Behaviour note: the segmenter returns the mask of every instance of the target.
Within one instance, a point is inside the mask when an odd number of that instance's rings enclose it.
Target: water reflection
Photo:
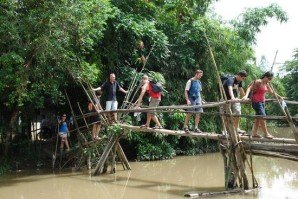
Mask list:
[[[119,164],[117,173],[112,175],[108,174],[97,177],[92,177],[87,173],[76,173],[70,172],[58,174],[40,173],[19,173],[5,177],[0,179],[0,198],[18,199],[22,198],[27,199],[49,199],[55,198],[72,199],[87,198],[85,199],[102,198],[124,198],[182,198],[185,193],[191,191],[212,191],[223,190],[224,179],[222,158],[219,153],[198,156],[184,157],[178,157],[172,160],[147,162],[131,162],[132,171],[123,171]],[[261,187],[259,191],[229,196],[218,196],[212,198],[260,198],[265,199],[272,198],[297,198],[298,190],[298,185],[297,178],[298,174],[296,162],[286,160],[260,157],[255,156],[253,160],[255,174]]]

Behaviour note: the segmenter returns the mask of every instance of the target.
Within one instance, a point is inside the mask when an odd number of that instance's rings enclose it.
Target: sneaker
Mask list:
[[[198,133],[202,133],[202,131],[198,128],[196,128],[195,127],[194,132]]]
[[[92,139],[96,140],[100,140],[101,138],[97,136]]]
[[[188,127],[184,127],[183,130],[186,132],[184,133],[189,133],[189,131]]]
[[[245,134],[247,132],[243,130],[242,130],[239,128],[237,128],[237,132],[240,134]]]

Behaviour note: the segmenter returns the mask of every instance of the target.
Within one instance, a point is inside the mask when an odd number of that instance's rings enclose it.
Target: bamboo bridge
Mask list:
[[[107,164],[111,164],[111,171],[116,172],[116,163],[115,158],[118,157],[124,169],[130,170],[131,168],[124,152],[119,142],[120,139],[126,136],[128,132],[155,133],[167,135],[192,137],[216,140],[219,142],[220,150],[223,156],[226,175],[228,176],[229,169],[234,166],[236,160],[229,156],[230,150],[236,150],[239,144],[243,147],[242,156],[244,155],[245,159],[243,166],[248,165],[253,174],[252,164],[246,156],[257,155],[282,158],[294,161],[298,161],[298,154],[297,131],[294,132],[295,139],[285,138],[278,138],[276,137],[272,139],[260,138],[256,138],[249,135],[240,135],[235,132],[235,137],[239,140],[236,146],[231,144],[231,131],[226,135],[215,132],[204,132],[200,133],[190,132],[187,133],[182,130],[156,129],[152,128],[143,128],[125,123],[109,123],[106,117],[107,114],[115,113],[116,112],[123,115],[136,112],[145,113],[152,110],[169,114],[179,112],[183,113],[192,112],[188,109],[202,107],[206,109],[220,107],[227,103],[233,103],[238,102],[245,103],[249,103],[249,101],[237,100],[229,100],[221,102],[210,102],[202,105],[190,106],[181,105],[179,106],[161,106],[154,108],[140,108],[136,109],[132,107],[128,109],[119,109],[115,111],[109,111],[99,110],[95,113],[90,113],[84,114],[79,106],[81,115],[78,116],[74,115],[73,109],[71,103],[70,105],[74,118],[75,124],[78,124],[77,120],[84,120],[85,126],[76,126],[80,137],[84,137],[81,139],[81,148],[89,148],[99,145],[102,147],[101,152],[98,152],[98,160],[93,170],[93,175],[98,175],[104,172],[106,169]],[[117,133],[98,141],[87,141],[82,132],[88,130],[92,124],[86,123],[86,118],[99,114],[102,118],[105,125],[112,127],[115,126],[122,132]],[[266,116],[262,119],[271,120],[286,120],[288,116]],[[231,117],[235,116],[242,117],[241,115],[213,113],[218,115],[221,117]],[[244,188],[239,179],[232,183],[234,183],[241,187]],[[260,117],[255,115],[244,115],[243,117],[255,118]],[[297,102],[287,101],[287,104],[297,105]],[[254,178],[253,188],[257,187],[257,183]],[[226,187],[229,183],[229,179],[227,176],[226,181]],[[268,100],[268,102],[276,102],[276,100]],[[297,121],[297,117],[290,118]],[[109,162],[111,158],[113,163]],[[78,165],[79,169],[82,165]],[[81,162],[82,157],[79,158]],[[208,116],[208,111],[206,115]]]
[[[85,156],[84,149],[91,149],[95,151],[96,157],[95,167],[92,171],[93,176],[98,175],[107,170],[107,165],[110,164],[112,173],[116,171],[116,156],[120,161],[124,169],[131,169],[125,154],[119,142],[120,139],[126,136],[128,132],[153,133],[168,135],[194,137],[214,140],[218,141],[220,150],[223,160],[225,183],[226,190],[243,190],[241,191],[257,188],[258,183],[254,175],[252,157],[252,155],[258,155],[289,159],[289,160],[298,161],[298,132],[294,122],[297,121],[297,117],[292,117],[289,112],[287,107],[283,107],[280,99],[275,94],[275,98],[267,102],[276,102],[283,114],[282,116],[267,116],[263,117],[255,115],[233,115],[230,106],[224,106],[230,104],[237,102],[244,103],[249,103],[249,100],[227,100],[213,54],[207,36],[205,35],[210,55],[214,68],[220,90],[220,98],[224,100],[217,102],[209,102],[202,105],[190,106],[183,105],[167,106],[161,106],[154,108],[134,108],[134,100],[141,86],[137,80],[148,62],[144,62],[142,68],[138,73],[136,72],[130,84],[121,109],[114,111],[106,111],[94,104],[101,104],[95,95],[89,82],[77,77],[73,74],[71,74],[74,78],[83,88],[90,102],[92,102],[97,112],[84,114],[78,103],[80,115],[76,115],[73,106],[68,97],[67,92],[65,92],[66,97],[71,110],[78,136],[79,146],[77,153],[77,169],[81,169]],[[121,114],[120,121],[124,121],[124,117],[130,113],[154,111],[171,114],[176,112],[185,113],[194,113],[190,110],[199,107],[206,109],[213,108],[218,108],[219,112],[207,112],[202,114],[209,115],[218,115],[221,119],[218,125],[220,125],[226,134],[222,134],[217,132],[205,132],[199,133],[191,132],[187,133],[181,130],[142,128],[123,122],[113,123],[106,118],[107,114],[116,113]],[[234,117],[261,118],[268,120],[286,120],[292,130],[294,139],[284,138],[275,138],[271,139],[261,138],[255,138],[250,135],[243,136],[238,134],[232,122]],[[90,124],[87,123],[86,118],[95,115],[100,116],[102,125],[108,130],[113,131],[109,136],[97,141],[89,141],[84,134],[85,131],[90,135]],[[251,175],[252,186],[250,187],[246,167]],[[290,105],[297,105],[298,102],[292,101],[285,101]],[[89,168],[91,168],[91,156],[87,155]],[[154,47],[153,45],[146,59],[148,59]],[[226,110],[224,114],[221,110],[220,107]],[[80,123],[79,120],[83,121],[83,127]]]

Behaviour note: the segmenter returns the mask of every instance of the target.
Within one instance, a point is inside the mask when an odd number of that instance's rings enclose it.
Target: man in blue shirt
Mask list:
[[[200,80],[203,75],[203,71],[201,70],[196,70],[195,75],[195,76],[188,80],[186,84],[185,91],[185,96],[187,104],[188,105],[202,105],[201,90],[202,92],[202,85]],[[194,109],[190,109],[187,111],[193,111],[195,114],[195,126],[194,131],[199,133],[203,132],[198,128],[198,125],[200,121],[200,113],[204,112],[202,108],[196,108]],[[192,113],[187,113],[185,118],[184,125],[184,130],[187,134],[189,131],[188,124]]]

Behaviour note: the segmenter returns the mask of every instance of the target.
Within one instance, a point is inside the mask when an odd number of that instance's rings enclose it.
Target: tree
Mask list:
[[[298,97],[298,55],[298,50],[297,48],[294,52],[293,60],[285,62],[284,69],[286,72],[286,74],[282,80],[286,89],[286,93],[289,100],[292,100],[297,101]],[[297,115],[298,113],[297,108],[293,107],[289,107],[292,113],[292,114]]]
[[[288,18],[286,14],[279,5],[275,4],[271,4],[270,6],[262,8],[256,8],[248,9],[240,16],[238,20],[233,20],[232,23],[238,32],[240,37],[241,37],[249,43],[255,43],[256,41],[256,34],[261,31],[260,27],[268,24],[268,18],[272,18],[275,17],[278,21],[283,22],[287,22]]]
[[[43,106],[46,97],[50,98],[53,103],[58,103],[64,86],[73,81],[71,75],[72,74],[95,80],[94,79],[99,70],[98,63],[88,62],[87,58],[90,52],[92,52],[95,41],[103,37],[106,21],[113,11],[107,1],[103,0],[96,0],[76,2],[66,0],[54,2],[50,1],[34,0],[15,1],[7,0],[1,2],[0,27],[0,75],[1,81],[0,85],[1,101],[4,105],[7,120],[4,124],[9,124],[8,133],[6,137],[6,154],[12,134],[15,130],[16,122],[19,113],[26,108],[38,108]]]

